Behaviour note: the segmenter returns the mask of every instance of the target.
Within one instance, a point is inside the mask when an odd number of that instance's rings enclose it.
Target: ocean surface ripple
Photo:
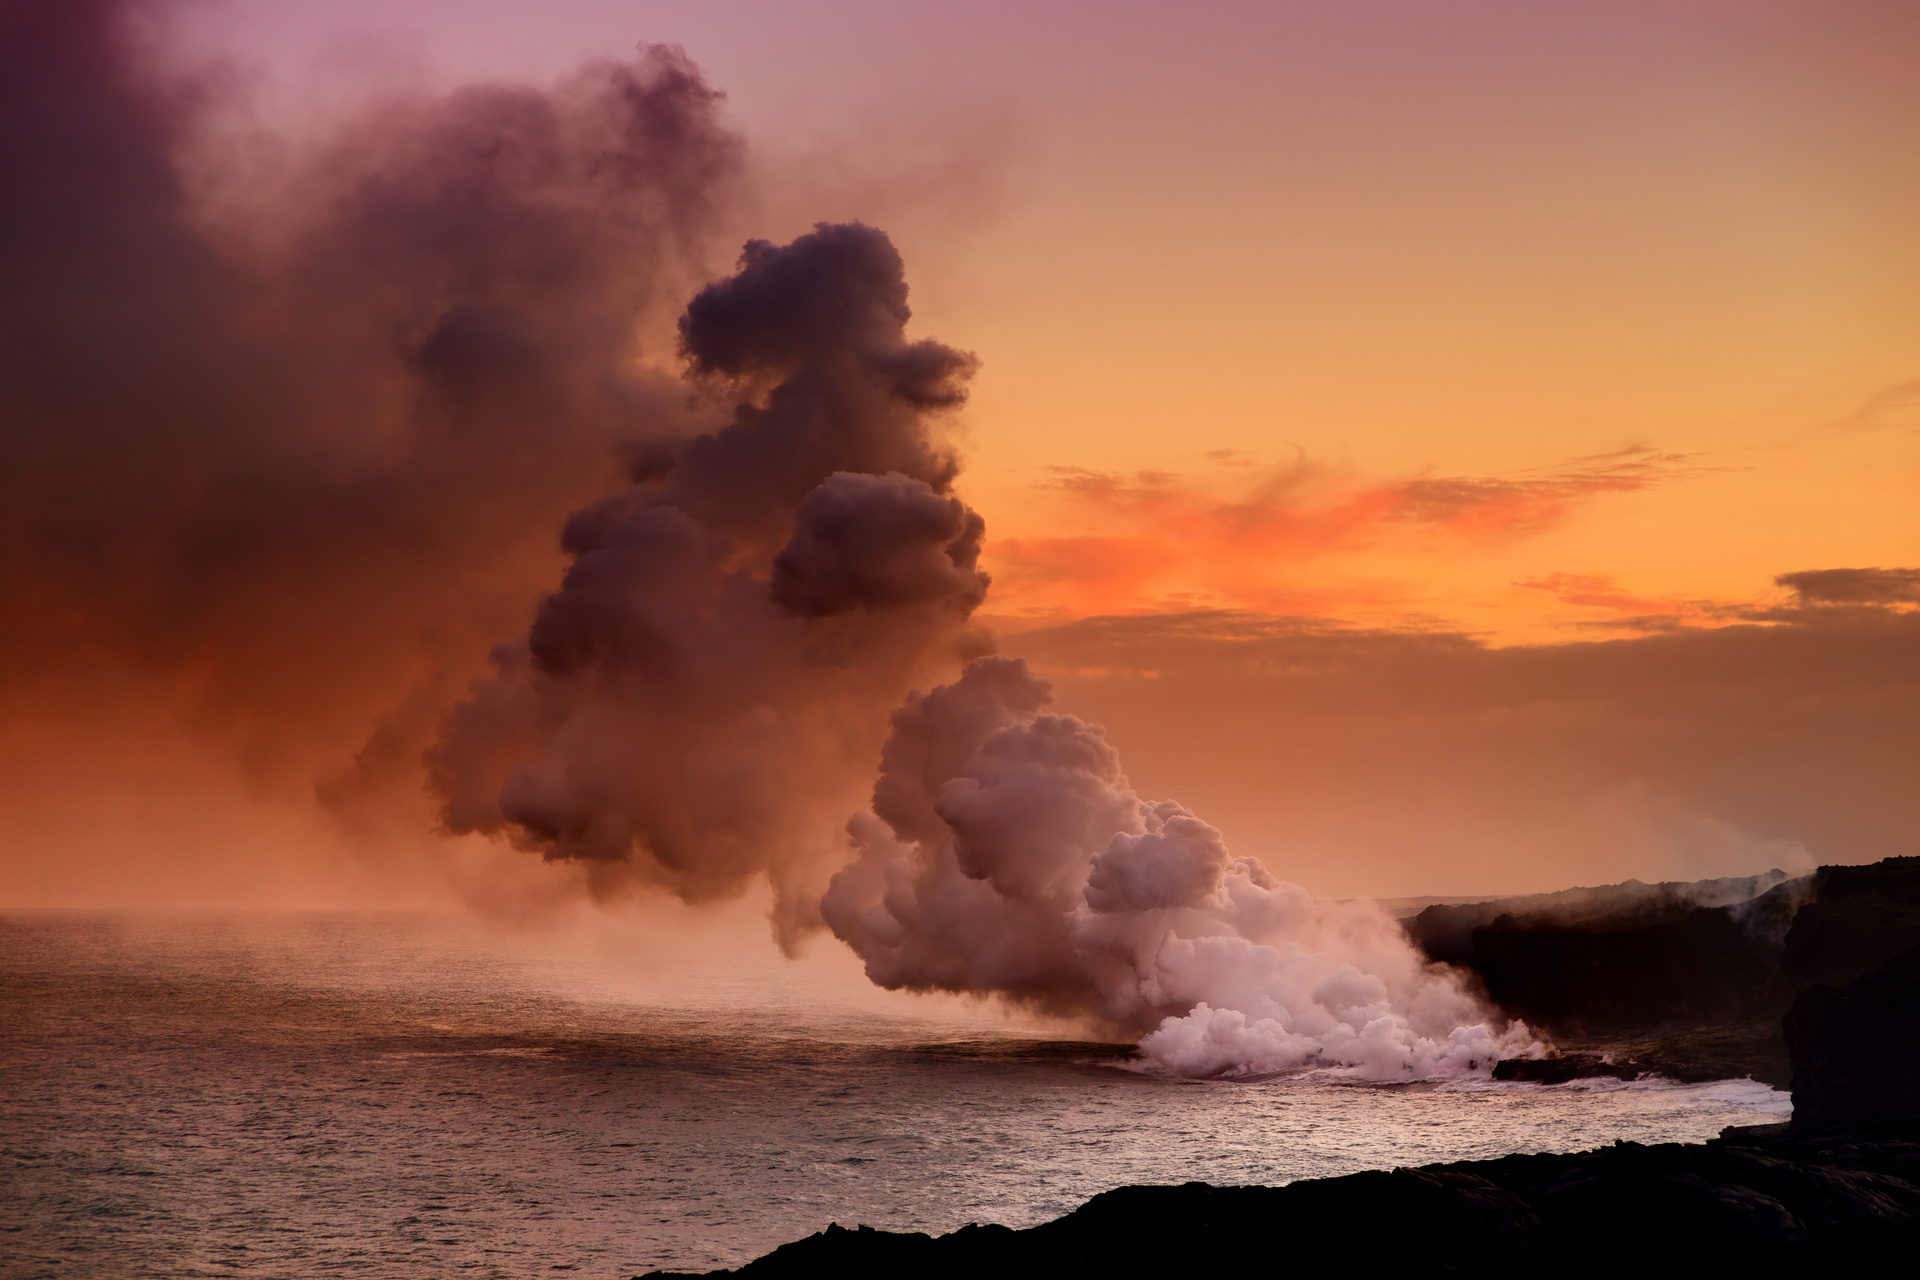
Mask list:
[[[605,989],[441,918],[337,914],[276,919],[22,913],[0,916],[0,1277],[299,1276],[334,1274],[501,1277],[731,1266],[834,1222],[940,1233],[973,1221],[1031,1226],[1114,1186],[1141,1183],[1276,1183],[1368,1169],[1636,1141],[1702,1140],[1726,1125],[1785,1118],[1787,1095],[1749,1081],[1690,1086],[1609,1082],[1553,1088],[1485,1083],[1370,1086],[1309,1079],[1185,1083],[1127,1069],[1125,1048],[1039,1037],[985,1009],[922,1016],[728,983],[723,963],[644,998]]]

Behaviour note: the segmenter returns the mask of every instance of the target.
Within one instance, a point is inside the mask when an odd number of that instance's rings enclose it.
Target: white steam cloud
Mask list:
[[[870,978],[888,988],[986,993],[1144,1034],[1138,1046],[1148,1063],[1181,1075],[1204,1076],[1328,1069],[1366,1078],[1399,1079],[1486,1071],[1496,1060],[1538,1050],[1523,1024],[1500,1027],[1449,968],[1427,963],[1374,903],[1315,903],[1300,886],[1276,880],[1257,859],[1232,857],[1218,831],[1173,801],[1148,802],[1135,795],[1099,727],[1045,710],[1051,689],[1019,660],[984,656],[970,664],[958,682],[912,696],[894,718],[871,808],[849,824],[859,856],[833,879],[821,909],[832,930],[864,958]]]

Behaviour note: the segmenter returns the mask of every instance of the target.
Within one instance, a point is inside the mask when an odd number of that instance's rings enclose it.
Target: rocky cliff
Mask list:
[[[1784,1088],[1794,1076],[1781,1020],[1803,991],[1857,980],[1920,943],[1920,858],[1893,858],[1865,867],[1823,867],[1809,877],[1790,878],[1777,871],[1762,877],[1660,885],[1619,885],[1479,903],[1430,907],[1402,923],[1430,957],[1471,971],[1501,1010],[1546,1031],[1571,1052],[1555,1062],[1502,1064],[1505,1078],[1556,1079],[1583,1065],[1611,1074],[1656,1071],[1682,1080],[1748,1075]]]
[[[1802,990],[1784,1019],[1785,1035],[1790,1051],[1796,1128],[1813,1128],[1860,1121],[1920,1118],[1920,947],[1913,948],[1884,966],[1839,987],[1821,985]]]

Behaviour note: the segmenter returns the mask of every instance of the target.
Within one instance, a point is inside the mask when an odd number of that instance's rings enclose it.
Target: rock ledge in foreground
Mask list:
[[[1159,1186],[1122,1188],[1096,1197],[1068,1216],[1027,1230],[973,1225],[944,1236],[838,1228],[792,1243],[729,1274],[745,1277],[907,1275],[915,1277],[1117,1273],[1164,1267],[1352,1275],[1485,1273],[1489,1267],[1544,1266],[1562,1275],[1835,1276],[1920,1249],[1920,1122],[1793,1134],[1783,1125],[1731,1129],[1709,1144],[1616,1145],[1582,1154],[1518,1156],[1298,1182],[1282,1187]]]

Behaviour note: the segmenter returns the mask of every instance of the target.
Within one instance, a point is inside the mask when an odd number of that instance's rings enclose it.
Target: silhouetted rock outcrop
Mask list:
[[[1876,971],[1838,987],[1819,985],[1802,991],[1784,1019],[1785,1035],[1791,1056],[1796,1128],[1819,1128],[1839,1123],[1920,1118],[1920,947],[1913,948]]]
[[[1781,973],[1789,992],[1778,1002],[1783,1010],[1798,990],[1817,985],[1839,987],[1878,970],[1920,942],[1920,857],[1899,857],[1863,866],[1823,866],[1814,876],[1809,899],[1794,915],[1781,955]]]
[[[1495,1080],[1551,1084],[1562,1084],[1577,1079],[1603,1077],[1631,1080],[1658,1073],[1652,1066],[1634,1060],[1612,1061],[1598,1054],[1573,1052],[1541,1058],[1513,1058],[1496,1063],[1492,1073]]]
[[[1636,1275],[1834,1276],[1920,1244],[1920,1126],[1867,1128],[1796,1137],[1774,1128],[1737,1130],[1704,1145],[1626,1143],[1579,1154],[1522,1156],[1292,1183],[1284,1187],[1127,1187],[1098,1196],[1067,1217],[1026,1230],[972,1226],[944,1236],[835,1228],[788,1245],[732,1273],[747,1277],[905,1275],[920,1277],[1118,1274],[1161,1269],[1379,1275],[1416,1271],[1463,1275],[1530,1264],[1569,1276]]]
[[[1561,1036],[1647,1035],[1746,1014],[1764,1001],[1778,972],[1789,924],[1812,885],[1777,871],[1761,877],[1650,886],[1636,883],[1477,904],[1430,907],[1404,923],[1409,934],[1431,958],[1468,968],[1480,978],[1490,998],[1508,1013]]]
[[[1781,1018],[1802,992],[1815,985],[1841,986],[1876,970],[1920,941],[1920,858],[1894,858],[1864,867],[1823,867],[1812,876],[1790,879],[1778,870],[1759,877],[1653,885],[1635,883],[1479,903],[1432,906],[1402,923],[1430,957],[1471,970],[1500,1009],[1539,1028],[1576,1051],[1547,1065],[1502,1065],[1507,1078],[1547,1080],[1587,1066],[1581,1074],[1633,1075],[1652,1072],[1687,1081],[1745,1075],[1784,1087],[1793,1075]]]
[[[1473,932],[1504,916],[1533,927],[1581,928],[1617,932],[1678,919],[1697,908],[1729,907],[1754,900],[1792,879],[1786,872],[1776,869],[1759,875],[1686,882],[1644,883],[1635,879],[1612,885],[1573,888],[1548,893],[1505,897],[1475,903],[1459,902],[1431,905],[1404,920],[1410,934],[1433,959],[1456,963],[1474,953]]]

